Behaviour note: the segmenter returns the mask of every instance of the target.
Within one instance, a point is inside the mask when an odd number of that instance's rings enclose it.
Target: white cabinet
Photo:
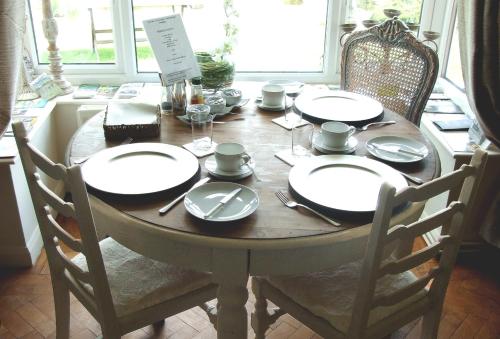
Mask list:
[[[423,132],[432,142],[436,148],[439,154],[441,162],[441,175],[448,173],[469,162],[473,152],[475,145],[470,144],[467,131],[446,132],[442,132],[433,124],[433,120],[459,119],[464,116],[452,114],[438,114],[424,113],[422,119],[420,127]],[[473,224],[467,225],[462,248],[465,249],[470,249],[484,243],[479,234],[479,229],[484,221],[486,210],[489,206],[492,198],[500,188],[498,175],[500,172],[500,151],[495,147],[491,145],[488,149],[488,159],[484,175],[481,179],[478,194],[472,206]],[[444,194],[428,202],[424,211],[424,215],[428,215],[445,206],[447,202],[458,197],[458,191],[454,190],[448,194]],[[424,237],[427,242],[432,242],[435,238],[439,236],[439,231],[436,230],[426,234]]]

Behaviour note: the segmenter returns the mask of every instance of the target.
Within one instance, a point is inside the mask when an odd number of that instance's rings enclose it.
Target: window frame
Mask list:
[[[129,82],[158,82],[158,77],[155,72],[139,73],[137,67],[133,21],[132,0],[120,1],[112,0],[113,32],[113,38],[115,42],[116,56],[115,64],[64,64],[64,76],[75,85],[85,83],[118,84]],[[341,33],[339,25],[345,21],[347,6],[347,2],[340,0],[328,0],[327,11],[327,24],[325,30],[324,66],[322,72],[294,73],[263,72],[255,73],[236,73],[235,80],[261,80],[285,78],[292,80],[298,80],[310,83],[325,83],[338,84],[340,80],[340,63],[341,51],[339,40]],[[439,60],[447,60],[444,51],[448,45],[450,19],[452,16],[448,7],[451,3],[452,11],[456,12],[456,5],[455,0],[438,1],[434,0],[423,0],[419,35],[419,39],[423,38],[422,31],[431,30],[442,32],[442,37],[439,41]],[[26,0],[28,4],[27,8],[29,21],[27,29],[28,45],[37,73],[49,72],[48,64],[39,64],[34,35],[32,18],[28,0]],[[441,77],[444,74],[442,66]]]

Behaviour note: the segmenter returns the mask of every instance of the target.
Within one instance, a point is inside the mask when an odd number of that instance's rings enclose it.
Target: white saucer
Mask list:
[[[209,156],[205,162],[205,167],[209,173],[211,175],[217,178],[229,180],[237,180],[245,178],[253,174],[253,170],[255,166],[255,163],[252,158],[246,165],[241,166],[239,170],[234,172],[224,171],[218,168],[216,163],[215,156]]]
[[[213,222],[227,222],[241,219],[253,213],[257,208],[259,204],[259,199],[257,193],[253,190],[245,186],[234,183],[224,182],[206,183],[189,191],[184,200],[185,207],[188,212],[197,218],[204,219],[204,215],[220,202],[224,197],[236,188],[242,189],[238,195],[212,215],[209,220]]]
[[[313,144],[314,148],[323,153],[350,153],[354,152],[358,144],[358,140],[353,136],[349,137],[348,141],[344,147],[331,147],[324,144],[323,137],[321,133],[314,135]]]
[[[264,110],[273,111],[283,111],[284,109],[283,105],[273,106],[269,106],[264,104],[262,100],[262,98],[257,98],[257,107]],[[293,106],[293,99],[288,97],[286,97],[286,107],[287,109]]]

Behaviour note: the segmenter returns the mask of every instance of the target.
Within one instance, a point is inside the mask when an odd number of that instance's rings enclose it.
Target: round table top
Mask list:
[[[200,235],[223,238],[247,240],[264,239],[287,239],[331,234],[333,230],[330,224],[304,210],[292,210],[285,207],[275,196],[276,190],[288,190],[288,174],[291,167],[274,156],[278,152],[291,147],[291,132],[273,123],[272,119],[282,116],[283,112],[273,112],[259,109],[251,99],[248,104],[231,114],[216,119],[227,123],[213,125],[213,140],[218,143],[229,142],[237,142],[243,144],[248,152],[254,159],[256,176],[251,176],[237,182],[256,190],[260,200],[259,208],[251,215],[241,220],[220,224],[197,219],[189,214],[181,201],[165,215],[159,215],[158,210],[184,191],[169,192],[125,199],[89,189],[89,193],[129,216],[139,219],[160,229],[184,232],[190,235]],[[440,164],[438,154],[434,147],[415,125],[393,112],[385,111],[383,120],[395,120],[396,124],[355,133],[359,143],[354,155],[371,157],[365,149],[365,142],[375,136],[392,135],[408,137],[424,143],[430,151],[429,155],[421,161],[411,164],[391,164],[392,167],[427,181],[431,180],[440,174]],[[103,149],[118,145],[119,142],[105,141],[103,127],[104,111],[85,122],[74,135],[67,148],[66,159],[67,164],[73,164],[73,160],[93,154]],[[191,127],[173,116],[162,116],[160,137],[134,141],[159,142],[180,146],[191,142]],[[352,227],[371,224],[371,219],[331,215],[345,226]],[[199,158],[202,178],[208,175],[204,166],[205,158]],[[414,213],[421,212],[421,206],[415,209]],[[337,233],[340,237],[350,230]],[[245,120],[231,120],[241,117]]]

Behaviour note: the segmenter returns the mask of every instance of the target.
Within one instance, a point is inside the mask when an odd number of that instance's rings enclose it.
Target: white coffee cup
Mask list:
[[[321,128],[321,132],[323,139],[323,143],[328,147],[340,148],[345,146],[347,142],[349,137],[355,132],[355,126],[350,126],[344,123],[340,122],[332,121],[322,123]]]
[[[217,168],[223,171],[232,172],[238,171],[243,165],[249,162],[251,158],[246,152],[243,145],[236,143],[222,143],[217,145],[215,149],[215,157]]]
[[[285,94],[285,90],[283,86],[275,84],[267,84],[262,87],[262,102],[264,106],[272,107],[281,106],[283,105]]]

